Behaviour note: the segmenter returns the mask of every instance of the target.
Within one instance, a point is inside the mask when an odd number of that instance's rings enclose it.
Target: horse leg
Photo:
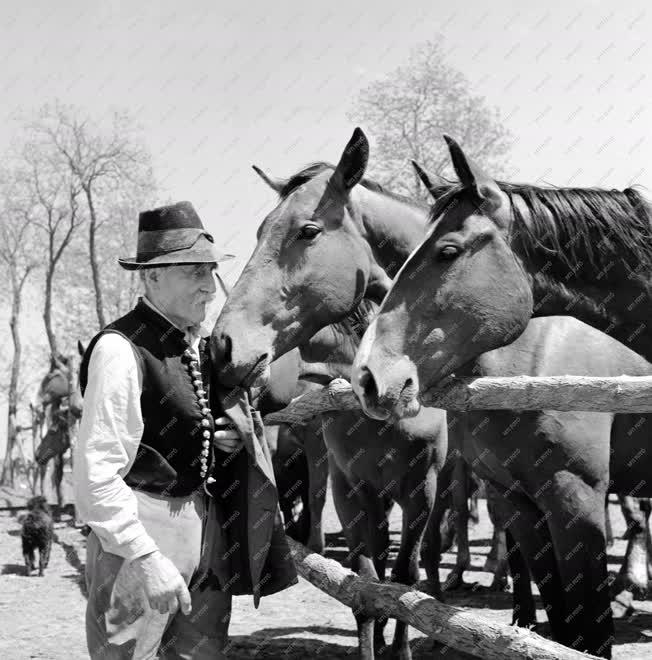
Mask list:
[[[564,641],[570,647],[604,657],[611,658],[611,646],[614,636],[614,631],[608,584],[607,559],[604,523],[604,490],[589,485],[582,478],[562,471],[554,477],[550,486],[541,495],[542,506],[549,512],[548,525],[558,563],[566,606],[566,633]]]
[[[470,550],[468,536],[468,522],[469,518],[468,499],[468,487],[469,481],[468,474],[469,468],[463,458],[459,457],[455,461],[451,485],[451,497],[452,507],[455,513],[455,527],[457,539],[457,557],[455,565],[445,582],[445,590],[454,590],[464,587],[463,575],[470,565]]]
[[[419,582],[419,552],[421,539],[433,507],[437,486],[437,476],[433,466],[428,466],[429,456],[415,466],[421,474],[408,474],[403,482],[400,503],[402,510],[402,529],[400,546],[392,572],[392,581],[410,586]],[[392,649],[392,657],[398,660],[410,660],[412,656],[409,644],[408,625],[397,619]],[[432,577],[429,570],[428,579]]]
[[[437,476],[437,486],[435,499],[428,526],[422,547],[422,556],[425,551],[434,562],[433,566],[439,567],[442,553],[449,551],[453,544],[455,536],[454,528],[455,518],[454,512],[450,511],[450,493],[452,481],[454,464],[451,460],[447,460]],[[429,543],[437,543],[437,548],[429,547]],[[436,524],[437,530],[433,528]],[[432,524],[433,529],[429,528]]]
[[[37,469],[38,471],[38,477],[40,485],[40,495],[45,497],[44,486],[45,479],[47,468],[47,462],[43,465],[38,465]]]
[[[609,494],[606,495],[605,502],[605,531],[607,548],[613,546],[614,540],[613,531],[610,514],[609,507]]]
[[[512,625],[530,629],[537,625],[535,602],[532,591],[530,572],[520,547],[510,531],[505,531],[505,539],[507,551],[507,559],[513,584],[513,610]]]
[[[565,640],[565,604],[560,576],[550,534],[546,522],[546,518],[527,496],[501,486],[496,482],[492,482],[499,495],[505,498],[505,506],[511,505],[513,513],[506,522],[506,529],[520,549],[528,568],[538,587],[550,624],[552,633],[557,641]],[[517,562],[516,570],[522,571]],[[523,603],[518,602],[522,608]],[[514,619],[518,616],[515,612]]]
[[[490,589],[493,591],[504,591],[508,585],[508,562],[507,555],[506,536],[504,528],[506,519],[500,505],[500,499],[492,486],[488,484],[486,490],[486,498],[488,514],[493,526],[493,535],[491,548],[484,566],[484,570],[494,574],[493,580]]]
[[[53,518],[58,521],[61,519],[61,515],[63,508],[62,486],[63,476],[63,462],[64,464],[63,454],[60,454],[54,457],[53,461],[52,484],[56,494],[57,502],[57,508]]]
[[[442,544],[441,525],[442,519],[447,511],[447,502],[441,487],[449,485],[452,472],[445,465],[438,473],[433,466],[429,469],[425,487],[427,506],[430,510],[420,548],[421,562],[425,569],[427,577],[427,592],[434,597],[441,600],[442,596],[439,573],[443,543]]]
[[[646,596],[648,582],[648,521],[650,513],[650,501],[645,498],[636,498],[631,496],[619,495],[621,509],[627,525],[625,537],[628,541],[626,553],[617,578],[612,588],[614,602],[613,607],[614,613],[617,617],[624,616],[633,608],[634,597]]]
[[[359,483],[351,485],[346,476],[329,453],[329,465],[334,505],[349,547],[351,562],[351,569],[362,577],[377,580],[378,576],[365,541],[367,522],[365,518],[367,514],[359,505],[359,500],[355,495],[360,487]],[[374,618],[364,613],[364,607],[360,603],[353,611],[356,621],[358,633],[359,654],[360,660],[374,660]]]
[[[325,544],[322,523],[323,511],[326,498],[328,478],[328,454],[324,440],[321,425],[321,419],[318,424],[312,423],[305,426],[304,439],[304,451],[307,458],[309,479],[308,508],[310,515],[310,527],[307,545],[313,552],[323,553]]]
[[[469,519],[474,525],[478,524],[480,519],[478,505],[479,500],[481,483],[478,477],[474,473],[470,468],[468,471],[469,485]]]

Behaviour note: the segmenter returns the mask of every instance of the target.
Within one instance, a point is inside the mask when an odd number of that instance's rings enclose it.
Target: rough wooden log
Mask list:
[[[652,376],[634,377],[626,376],[612,377],[559,376],[549,377],[518,376],[514,377],[489,377],[455,380],[444,390],[431,390],[421,395],[421,400],[424,405],[458,411],[503,409],[517,411],[526,410],[595,411],[599,412],[638,413],[652,412]],[[302,424],[315,415],[332,410],[355,410],[361,407],[349,383],[343,379],[335,379],[324,389],[298,397],[286,408],[265,417],[265,424]]]
[[[351,608],[366,612],[374,616],[384,615],[402,620],[427,635],[457,650],[488,660],[523,660],[533,658],[540,660],[584,660],[594,657],[563,646],[525,629],[491,622],[461,608],[447,605],[424,593],[404,585],[374,582],[360,577],[337,562],[312,552],[298,542],[288,539],[300,575],[324,592]]]

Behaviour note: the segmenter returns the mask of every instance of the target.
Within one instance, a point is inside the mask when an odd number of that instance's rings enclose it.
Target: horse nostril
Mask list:
[[[219,336],[214,335],[211,346],[213,353],[214,351],[213,357],[217,362],[225,365],[232,363],[232,341],[229,335],[222,332]]]
[[[374,377],[370,370],[366,367],[362,367],[360,376],[359,377],[359,384],[367,400],[371,402],[376,402],[378,399],[378,391],[376,382]]]

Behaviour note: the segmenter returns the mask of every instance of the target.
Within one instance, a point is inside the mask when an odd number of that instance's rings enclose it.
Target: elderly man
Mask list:
[[[256,607],[260,597],[296,583],[296,574],[283,533],[269,457],[258,415],[250,408],[245,391],[220,392],[218,383],[211,384],[206,342],[200,337],[200,326],[216,292],[217,263],[231,256],[219,253],[190,203],[183,202],[140,214],[137,258],[118,260],[123,269],[139,269],[146,292],[132,311],[108,326],[91,341],[82,361],[80,379],[85,404],[74,461],[75,495],[79,513],[92,530],[88,538],[86,570],[88,601],[86,620],[87,643],[91,658],[223,658],[227,637],[232,594],[253,593]]]

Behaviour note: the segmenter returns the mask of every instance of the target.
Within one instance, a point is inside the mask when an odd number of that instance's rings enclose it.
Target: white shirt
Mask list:
[[[88,380],[84,396],[83,411],[78,437],[74,450],[73,471],[75,500],[79,517],[86,522],[97,535],[104,550],[128,559],[133,559],[156,550],[157,546],[138,518],[137,500],[132,490],[123,479],[133,465],[144,428],[140,403],[142,387],[142,374],[130,343],[123,337],[115,333],[107,333],[98,340],[92,352],[88,367]],[[193,336],[191,347],[199,359],[199,336]],[[143,301],[158,313],[167,318],[144,297]]]

